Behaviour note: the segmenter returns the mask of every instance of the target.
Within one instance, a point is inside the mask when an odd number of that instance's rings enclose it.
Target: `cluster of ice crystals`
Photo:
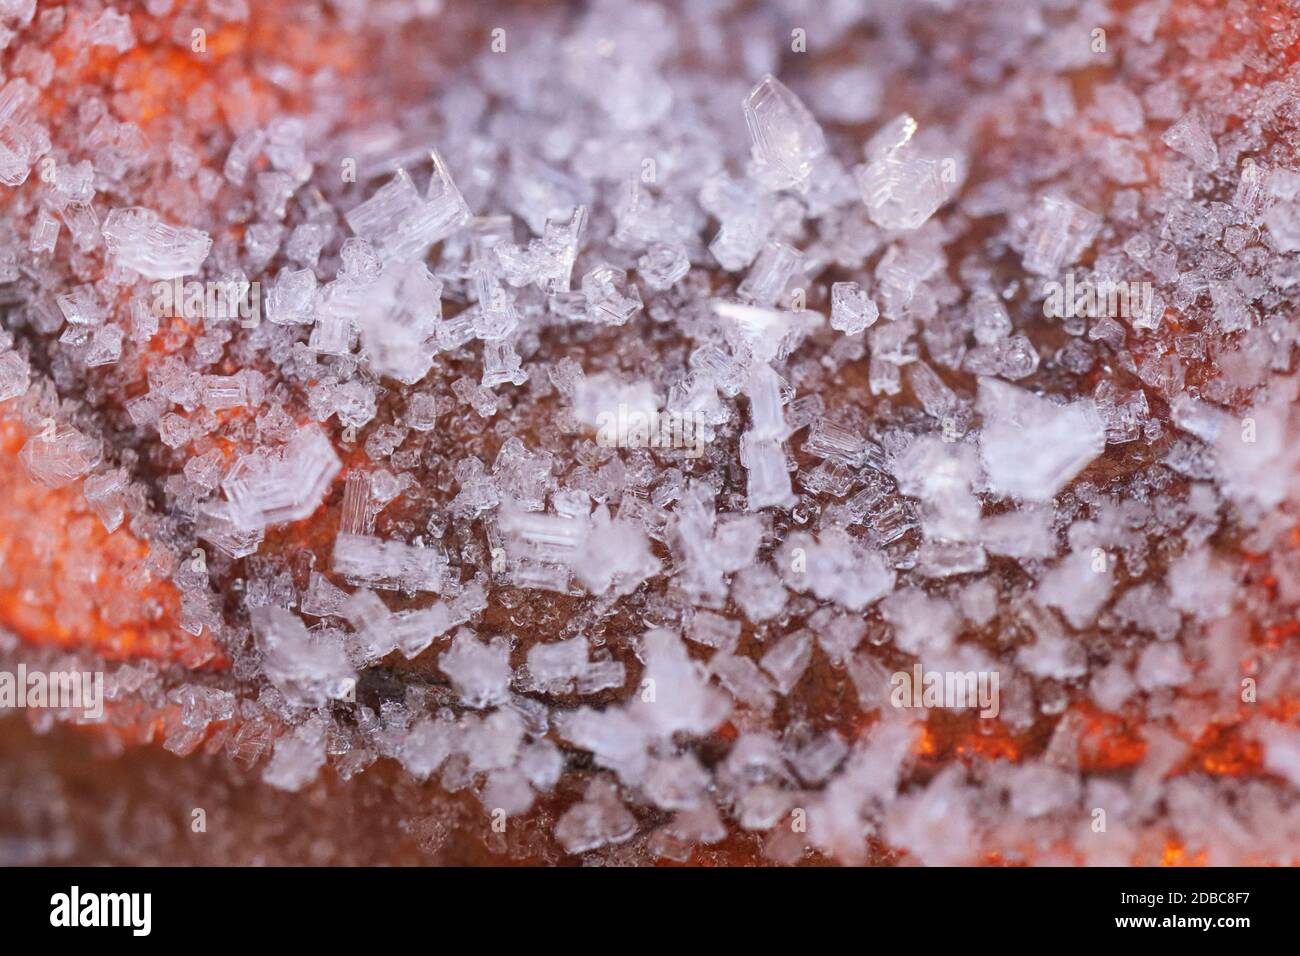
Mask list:
[[[453,233],[470,219],[470,211],[441,157],[436,152],[432,154],[433,169],[423,197],[405,170],[399,170],[391,181],[377,191],[372,197],[349,211],[345,219],[355,235],[372,243],[382,256],[398,262],[420,259],[430,247]]]
[[[157,715],[169,751],[222,750],[280,790],[305,790],[328,764],[344,781],[384,757],[433,788],[539,821],[486,839],[501,851],[619,861],[726,859],[739,841],[774,862],[875,860],[877,842],[918,862],[1147,862],[1170,835],[1214,863],[1286,858],[1300,823],[1284,788],[1300,779],[1298,735],[1240,696],[1244,677],[1279,714],[1300,692],[1288,629],[1300,604],[1293,529],[1300,470],[1295,360],[1300,302],[1300,179],[1292,71],[1274,21],[1154,0],[1123,12],[1084,2],[829,4],[811,48],[790,53],[781,10],[601,0],[571,10],[506,12],[499,50],[462,41],[463,13],[405,1],[333,5],[348,27],[331,40],[403,58],[302,74],[311,52],[283,60],[254,43],[257,84],[237,80],[224,113],[204,113],[209,90],[162,117],[118,62],[191,42],[164,0],[130,11],[0,0],[0,191],[0,411],[29,492],[69,515],[66,528],[33,528],[32,561],[72,546],[54,619],[71,634],[86,601],[104,628],[135,632],[133,595],[164,581],[178,607],[144,612],[179,634],[178,672],[123,664],[112,694]],[[891,702],[891,675],[998,675],[997,715]],[[280,34],[275,6],[211,5],[250,40]],[[101,595],[100,534],[130,555],[127,594]],[[41,600],[4,551],[0,585]],[[193,278],[206,294],[196,310],[165,307]],[[1098,729],[1124,725],[1142,745],[1098,743]],[[99,94],[70,89],[85,69],[106,71]],[[1083,832],[1095,806],[1110,810],[1111,833]],[[1241,755],[1205,757],[1210,739],[1241,741]],[[1111,53],[1089,44],[1096,23],[1110,30]],[[222,657],[229,671],[181,674]]]

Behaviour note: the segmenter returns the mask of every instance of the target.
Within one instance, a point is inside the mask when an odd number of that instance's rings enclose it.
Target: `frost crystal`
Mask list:
[[[334,541],[332,569],[355,584],[381,589],[437,592],[442,590],[446,561],[436,550],[350,533],[340,533]]]
[[[18,353],[11,350],[0,352],[0,401],[5,401],[25,394],[29,388],[30,380],[30,370],[28,362]]]
[[[36,158],[50,146],[43,128],[36,123],[33,113],[39,92],[23,79],[13,78],[0,87],[0,183],[12,187],[24,183]]]
[[[49,488],[58,488],[87,474],[101,459],[100,443],[70,426],[58,426],[51,420],[46,430],[28,439],[21,451],[21,459],[34,480]]]
[[[838,282],[833,284],[831,292],[831,326],[849,336],[857,334],[874,324],[880,314],[877,307],[856,282]]]
[[[208,234],[196,229],[172,226],[162,222],[157,213],[144,207],[112,209],[104,221],[102,232],[108,251],[122,266],[134,270],[149,279],[172,279],[196,274],[207,257],[213,241]]]
[[[1218,165],[1218,150],[1201,114],[1196,110],[1191,110],[1168,129],[1162,137],[1164,143],[1174,150],[1184,155],[1202,170],[1211,171]]]
[[[1041,276],[1056,277],[1091,245],[1100,227],[1100,217],[1068,199],[1057,195],[1048,195],[1041,198],[1032,213],[1029,237],[1023,259],[1024,268]]]
[[[344,698],[352,692],[355,682],[355,673],[338,641],[325,632],[310,632],[299,618],[282,608],[263,607],[254,609],[252,619],[259,649],[263,656],[266,675],[289,700],[306,707],[319,707],[330,701]]]
[[[933,155],[914,141],[918,126],[911,116],[904,114],[884,126],[867,145],[867,163],[856,170],[858,187],[872,221],[884,229],[908,231],[917,229],[930,219],[954,194],[963,176],[960,157],[942,157]]]
[[[248,531],[300,520],[315,512],[341,466],[331,442],[317,426],[305,426],[297,431],[280,452],[272,456],[243,456],[233,467],[222,483],[230,508],[230,519]]]
[[[338,289],[329,313],[354,323],[360,329],[361,341],[366,360],[376,374],[390,376],[406,384],[413,384],[425,376],[431,367],[437,348],[435,338],[442,316],[441,303],[442,283],[422,264],[415,262],[397,262],[385,267],[374,283]]]
[[[461,630],[439,658],[439,667],[451,680],[459,695],[467,706],[481,708],[502,703],[508,695],[508,685],[511,674],[508,646],[501,639],[488,643],[482,642],[467,630]]]
[[[1092,400],[1080,400],[1062,405],[994,379],[982,378],[979,383],[978,410],[984,421],[980,434],[980,455],[992,492],[1036,502],[1048,502],[1105,448],[1105,430]]]
[[[383,257],[401,261],[419,259],[434,244],[450,236],[470,219],[469,209],[438,154],[433,153],[433,173],[423,199],[408,174],[402,169],[369,199],[352,209],[346,216],[348,224],[356,235],[371,242]]]
[[[769,73],[754,87],[744,101],[744,114],[752,139],[755,158],[772,178],[774,188],[788,188],[803,184],[826,151],[823,133],[819,125],[798,97]]]

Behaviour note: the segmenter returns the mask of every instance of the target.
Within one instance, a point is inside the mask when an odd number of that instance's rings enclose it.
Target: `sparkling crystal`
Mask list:
[[[102,231],[108,251],[122,265],[150,279],[170,279],[196,274],[207,257],[212,241],[208,234],[197,229],[172,226],[162,221],[154,211],[140,207],[112,209],[105,220]]]
[[[32,479],[49,488],[57,488],[67,484],[88,473],[101,459],[100,443],[71,426],[57,424],[50,420],[44,430],[28,439],[19,454]]]
[[[857,282],[837,282],[832,285],[831,294],[831,323],[832,327],[849,335],[856,335],[875,323],[879,315],[879,309]]]
[[[769,73],[751,91],[744,101],[744,114],[753,142],[754,156],[774,177],[777,189],[800,185],[806,181],[818,161],[825,155],[826,145],[821,127],[796,95]]]
[[[310,424],[299,429],[279,453],[273,456],[244,456],[238,460],[222,483],[230,508],[230,517],[241,529],[252,530],[302,520],[315,512],[341,466],[329,440],[319,427]]]

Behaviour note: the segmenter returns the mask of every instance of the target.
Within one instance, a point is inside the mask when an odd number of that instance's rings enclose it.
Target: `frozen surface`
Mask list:
[[[1044,2],[717,5],[622,2],[503,10],[497,50],[467,7],[411,2],[209,6],[249,48],[195,67],[185,17],[164,0],[124,11],[0,2],[0,421],[7,457],[0,565],[4,660],[60,653],[111,671],[114,729],[177,754],[220,753],[273,789],[311,800],[376,768],[440,810],[402,808],[404,832],[437,847],[480,844],[496,855],[597,862],[1288,863],[1300,836],[1296,530],[1300,444],[1294,347],[1300,334],[1300,180],[1290,19],[1200,4]],[[997,683],[997,701],[944,704],[894,687],[926,676]]]

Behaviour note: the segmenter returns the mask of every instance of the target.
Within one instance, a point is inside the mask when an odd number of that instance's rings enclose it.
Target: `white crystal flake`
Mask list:
[[[1048,502],[1105,448],[1105,428],[1091,400],[1079,400],[1061,405],[1012,385],[984,377],[979,382],[977,408],[983,420],[980,436],[980,457],[993,493],[1033,502]]]

